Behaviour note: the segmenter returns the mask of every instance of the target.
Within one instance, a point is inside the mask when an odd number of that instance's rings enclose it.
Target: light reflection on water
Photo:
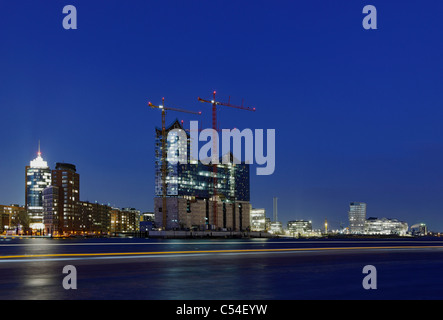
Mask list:
[[[428,251],[421,254],[386,250],[367,254],[352,253],[272,254],[253,254],[247,255],[231,254],[213,255],[209,254],[163,257],[154,257],[147,259],[109,259],[85,260],[43,261],[20,263],[0,263],[0,299],[166,299],[183,300],[226,299],[232,300],[245,299],[342,299],[366,298],[371,294],[376,298],[381,298],[374,293],[366,293],[361,286],[362,276],[361,267],[367,264],[375,264],[380,268],[380,277],[385,277],[380,284],[382,298],[427,298],[430,292],[440,292],[440,296],[432,295],[434,299],[443,298],[443,279],[437,271],[443,269],[443,254]],[[105,246],[45,246],[44,243],[77,243],[70,240],[63,242],[46,239],[35,239],[30,243],[38,245],[11,248],[0,247],[0,254],[45,254],[69,252],[94,252],[98,250],[105,250]],[[185,250],[208,249],[207,243],[212,241],[169,240],[152,242],[158,250]],[[62,269],[67,264],[76,265],[78,273],[78,290],[63,290],[62,285],[63,276]],[[217,243],[216,249],[233,248],[228,242]],[[127,245],[127,250],[140,251],[140,246]],[[417,288],[427,288],[426,292],[417,291]],[[257,241],[259,247],[268,242]],[[405,278],[410,279],[405,288]],[[123,250],[123,246],[117,246],[117,250]],[[397,292],[398,286],[402,286],[401,292]],[[248,241],[234,241],[242,244]],[[89,243],[93,240],[79,243]],[[129,241],[136,242],[136,238]]]

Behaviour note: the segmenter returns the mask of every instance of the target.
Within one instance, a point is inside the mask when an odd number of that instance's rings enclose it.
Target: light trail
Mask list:
[[[54,254],[37,254],[0,256],[0,262],[21,259],[25,259],[20,261],[23,261],[32,258],[77,258],[81,257],[85,258],[92,257],[104,257],[113,258],[121,256],[130,256],[136,258],[146,256],[169,256],[174,255],[182,257],[185,256],[207,254],[232,254],[265,253],[284,252],[288,253],[293,252],[333,251],[370,250],[381,250],[430,249],[443,249],[443,246],[378,246],[376,247],[334,247],[312,248],[286,248],[264,249],[241,249],[219,250],[203,250],[181,251],[170,251],[148,252],[127,252],[105,253],[76,253]]]
[[[369,240],[359,241],[282,241],[284,242],[276,241],[259,241],[255,242],[251,241],[247,241],[243,242],[239,241],[233,241],[199,242],[197,240],[194,242],[166,242],[144,243],[137,242],[119,243],[43,243],[27,243],[19,244],[15,243],[9,244],[0,244],[0,247],[13,247],[40,246],[117,246],[138,245],[136,246],[165,245],[171,246],[178,245],[232,245],[230,244],[239,245],[258,245],[297,244],[351,244],[374,243],[406,243],[410,244],[415,243],[415,244],[428,243],[439,243],[443,244],[443,241],[415,241],[411,240],[403,241],[404,240],[396,241],[373,241]]]

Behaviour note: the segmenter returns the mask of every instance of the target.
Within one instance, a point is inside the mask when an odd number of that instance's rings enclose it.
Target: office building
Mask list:
[[[366,219],[366,207],[367,207],[366,203],[358,202],[353,202],[351,203],[350,204],[350,209],[348,213],[349,220],[350,232],[352,234],[363,234],[365,230],[364,231]]]
[[[17,204],[12,204],[10,205],[0,205],[0,234],[6,232],[11,231],[15,232],[20,230],[25,231],[24,229],[30,226],[23,226],[21,219],[27,215],[26,208]]]
[[[59,200],[60,192],[59,187],[55,186],[50,186],[45,188],[43,192],[43,203],[44,213],[43,222],[45,226],[45,231],[47,235],[55,236],[56,235],[63,235],[63,227],[62,220],[59,214],[59,210],[63,211],[63,207],[59,207]]]
[[[111,229],[111,216],[114,209],[107,205],[103,204],[96,203],[92,203],[87,201],[78,201],[78,214],[80,218],[81,223],[75,226],[77,228],[70,232],[71,234],[94,235],[108,235]]]
[[[396,219],[380,218],[369,217],[365,222],[364,233],[370,235],[398,235],[403,236],[407,234],[408,228],[408,223],[400,221]]]
[[[136,232],[140,230],[140,211],[133,208],[126,208],[120,209],[116,208],[112,208],[110,212],[111,216],[111,233],[119,233]]]
[[[287,224],[287,229],[290,235],[299,236],[310,235],[312,232],[312,223],[311,221],[301,220],[296,220],[294,221],[289,221]]]
[[[266,231],[266,213],[265,209],[252,209],[250,212],[250,221],[251,231]]]
[[[51,170],[46,161],[44,161],[41,155],[40,147],[35,159],[30,162],[30,165],[25,167],[25,204],[29,217],[30,223],[29,228],[36,230],[44,229],[43,218],[43,190],[47,187],[51,185]]]
[[[419,224],[414,224],[410,229],[413,236],[425,236],[428,234],[427,225],[424,223],[417,223]]]
[[[151,221],[151,222],[155,221],[155,216],[154,212],[143,212],[140,217],[140,221]]]
[[[51,187],[44,191],[45,197],[44,211],[45,219],[45,228],[49,233],[61,235],[64,234],[73,234],[84,229],[81,213],[79,209],[80,185],[80,177],[76,170],[75,165],[66,163],[56,163],[56,168],[52,172],[52,183]]]
[[[139,227],[141,232],[147,232],[152,230],[155,226],[154,222],[155,220],[155,216],[154,212],[145,212],[141,214],[140,219],[140,223]]]
[[[278,234],[283,234],[283,227],[281,222],[275,221],[271,223],[270,229],[269,231],[270,233],[280,235]]]
[[[234,164],[232,155],[228,155],[231,163],[217,165],[217,191],[215,196],[213,190],[214,175],[213,166],[190,160],[190,137],[187,133],[187,163],[181,163],[173,164],[173,160],[177,160],[179,155],[175,157],[168,154],[166,176],[166,199],[167,213],[166,226],[163,226],[163,187],[162,180],[163,176],[162,167],[162,129],[156,128],[156,134],[155,153],[156,157],[155,164],[155,196],[154,203],[155,223],[157,227],[166,229],[231,230],[247,230],[250,226],[249,164]],[[175,129],[184,129],[177,119],[171,126],[166,129],[166,134]],[[178,140],[171,139],[167,146],[168,150],[172,143],[177,143]]]
[[[271,227],[271,222],[272,224],[271,218],[267,217],[265,219],[265,229],[266,231],[270,231]]]

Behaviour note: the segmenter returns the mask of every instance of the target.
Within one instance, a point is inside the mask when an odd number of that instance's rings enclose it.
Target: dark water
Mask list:
[[[119,239],[54,240],[48,239],[1,239],[0,244],[0,256],[11,256],[51,254],[186,251],[241,249],[335,248],[364,247],[376,247],[371,249],[304,251],[283,251],[235,253],[176,253],[167,255],[62,257],[53,256],[0,259],[0,299],[95,299],[200,300],[211,299],[236,300],[241,299],[256,300],[331,299],[443,299],[443,249],[429,246],[441,246],[443,242],[431,241],[396,241],[390,240],[368,241],[304,241],[282,240],[165,240]],[[61,283],[66,275],[61,271],[65,265],[75,265],[78,279],[76,290],[64,290]],[[366,275],[361,272],[365,265],[374,265],[377,270],[377,290],[365,290],[361,283]]]

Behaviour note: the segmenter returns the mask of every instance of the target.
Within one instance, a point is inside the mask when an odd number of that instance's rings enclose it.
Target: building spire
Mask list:
[[[38,142],[38,148],[37,157],[33,160],[30,163],[30,167],[33,168],[48,168],[47,162],[43,160],[43,159],[41,156],[40,140]]]

